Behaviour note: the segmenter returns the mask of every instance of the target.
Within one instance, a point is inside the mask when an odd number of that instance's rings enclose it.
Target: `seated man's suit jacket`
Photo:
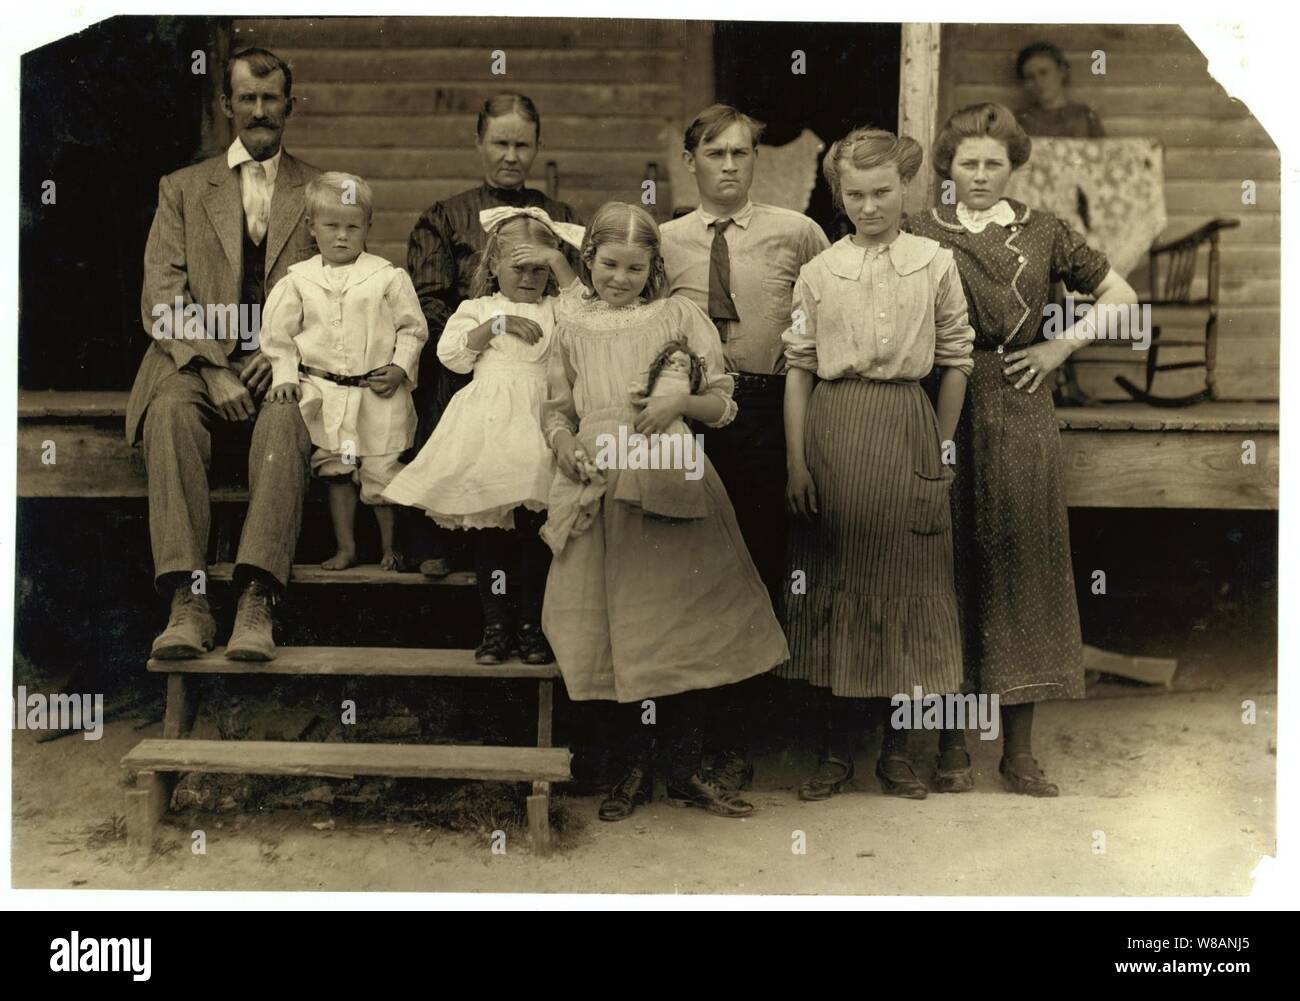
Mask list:
[[[158,205],[146,243],[141,308],[144,329],[152,342],[144,355],[128,401],[126,423],[127,442],[135,444],[142,432],[144,414],[160,382],[198,356],[223,367],[240,344],[237,331],[225,338],[154,337],[158,305],[171,310],[178,295],[185,305],[238,304],[240,299],[244,218],[239,171],[228,166],[225,150],[217,156],[164,176],[160,181]],[[306,224],[305,187],[321,171],[283,152],[276,179],[265,242],[265,290],[266,296],[292,265],[309,258],[317,251]]]

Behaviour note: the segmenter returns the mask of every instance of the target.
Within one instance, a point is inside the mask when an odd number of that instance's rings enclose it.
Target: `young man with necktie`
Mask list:
[[[735,381],[736,419],[724,429],[708,429],[704,448],[727,488],[742,534],[780,617],[788,580],[785,575],[786,529],[784,492],[787,473],[783,422],[784,362],[781,335],[791,324],[792,289],[802,266],[830,246],[818,223],[798,212],[749,200],[762,123],[732,107],[718,103],[702,111],[685,131],[683,157],[699,188],[699,205],[694,211],[661,227],[662,248],[671,294],[686,295],[706,310],[718,329],[727,366]],[[726,745],[714,758],[714,778],[732,790],[747,787],[752,776],[744,724],[755,703],[751,680],[719,691],[719,709],[727,718],[718,733],[727,734]]]

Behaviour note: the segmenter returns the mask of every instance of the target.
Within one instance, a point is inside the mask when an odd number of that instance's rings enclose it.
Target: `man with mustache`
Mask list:
[[[820,226],[802,213],[749,200],[763,124],[731,106],[719,104],[703,110],[685,131],[683,159],[698,184],[700,204],[693,212],[661,226],[662,250],[671,293],[688,296],[710,315],[719,331],[727,367],[734,379],[738,417],[724,429],[705,429],[704,448],[726,487],[744,540],[780,617],[789,580],[785,576],[785,502],[786,462],[783,413],[784,361],[781,334],[791,325],[792,289],[802,266],[830,246]],[[730,746],[714,756],[713,778],[732,792],[747,787],[752,775],[744,733],[746,719],[756,700],[751,679],[738,684],[751,690],[718,689],[719,733]]]
[[[225,67],[221,105],[237,136],[222,154],[165,176],[160,182],[158,205],[145,248],[142,319],[152,341],[143,358],[128,403],[126,432],[132,445],[142,439],[148,476],[150,533],[157,589],[170,600],[169,621],[152,646],[151,657],[169,659],[196,658],[214,646],[215,624],[207,601],[205,576],[210,516],[208,473],[213,449],[238,448],[248,454],[250,498],[236,560],[237,614],[225,656],[238,660],[270,661],[275,652],[270,607],[286,583],[298,535],[309,466],[310,439],[296,403],[261,403],[272,377],[270,362],[257,347],[260,310],[270,288],[294,265],[315,253],[304,215],[304,187],[319,171],[282,151],[281,136],[293,106],[291,68],[267,50],[252,48],[235,53]]]

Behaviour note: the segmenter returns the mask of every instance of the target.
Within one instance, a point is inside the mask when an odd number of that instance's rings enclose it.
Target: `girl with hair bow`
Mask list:
[[[541,605],[550,559],[549,549],[538,538],[555,469],[553,457],[540,428],[553,328],[567,303],[576,301],[583,288],[560,249],[561,243],[581,244],[582,227],[553,221],[542,208],[502,206],[479,213],[488,238],[467,299],[450,318],[437,344],[438,359],[452,372],[474,374],[471,382],[452,397],[432,436],[412,463],[384,491],[387,501],[420,508],[441,527],[473,531],[477,587],[484,615],[484,633],[475,655],[479,664],[499,664],[517,654],[527,664],[548,664],[555,659],[540,627]]]

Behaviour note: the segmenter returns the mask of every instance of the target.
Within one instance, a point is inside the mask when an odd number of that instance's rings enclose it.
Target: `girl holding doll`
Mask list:
[[[701,771],[703,691],[764,673],[789,654],[766,591],[743,542],[730,501],[706,454],[703,460],[703,507],[674,508],[674,517],[656,512],[661,491],[643,480],[632,498],[619,482],[630,471],[616,461],[594,470],[592,462],[605,444],[633,434],[662,435],[680,429],[683,417],[710,427],[724,427],[736,413],[717,329],[699,307],[684,297],[668,297],[658,227],[640,206],[613,202],[600,207],[588,227],[581,251],[592,289],[581,306],[557,324],[543,428],[560,467],[553,496],[570,496],[579,485],[590,516],[564,522],[567,531],[552,534],[554,554],[546,587],[543,624],[572,700],[612,699],[626,706],[621,733],[631,752],[626,772],[599,807],[602,820],[622,820],[652,796],[651,734],[659,733],[667,751],[669,801],[733,818],[750,814],[753,805],[719,787]],[[666,365],[684,367],[688,380],[676,392],[658,392]],[[686,470],[654,469],[656,477],[684,476]],[[689,377],[699,359],[699,380]]]
[[[543,664],[554,660],[541,628],[541,603],[550,553],[538,537],[555,466],[540,427],[548,361],[559,304],[580,294],[581,287],[560,248],[564,241],[575,247],[581,243],[581,226],[553,221],[543,209],[500,207],[481,212],[487,242],[472,284],[472,297],[461,303],[446,325],[436,346],[439,360],[450,372],[473,373],[473,381],[453,396],[434,433],[411,464],[391,482],[384,495],[391,502],[420,508],[442,528],[472,530],[478,591],[484,617],[484,634],[475,656],[479,664],[500,664],[516,652],[526,663]]]
[[[963,402],[974,337],[954,256],[935,241],[900,232],[904,188],[921,167],[922,150],[914,140],[877,129],[857,128],[830,147],[822,166],[837,205],[856,229],[802,267],[794,292],[793,325],[783,336],[787,363],[785,421],[789,472],[786,501],[793,516],[789,569],[802,575],[807,586],[786,596],[786,617],[792,660],[777,672],[820,688],[826,739],[818,769],[798,788],[801,800],[826,800],[851,779],[859,700],[872,700],[880,707],[896,696],[937,695],[960,690],[962,671],[948,498],[952,472],[946,462]],[[907,730],[886,724],[876,773],[884,793],[918,799],[927,795],[907,753]],[[919,382],[937,364],[944,372],[936,411]]]

